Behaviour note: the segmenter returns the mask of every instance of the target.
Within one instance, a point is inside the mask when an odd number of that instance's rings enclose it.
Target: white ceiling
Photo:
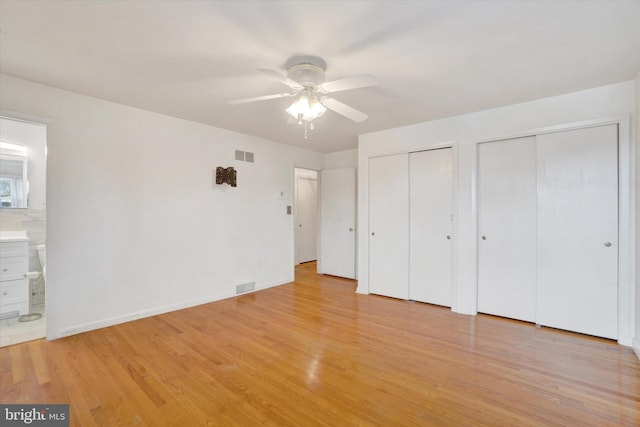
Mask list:
[[[188,1],[83,1],[28,1],[0,0],[0,72],[112,101],[323,152],[355,148],[359,134],[551,96],[632,79],[640,69],[640,1]],[[321,56],[328,63],[327,81],[370,72],[380,80],[380,86],[333,94],[335,98],[369,114],[369,119],[358,125],[330,111],[318,120],[307,141],[300,126],[288,125],[285,110],[290,98],[231,106],[229,100],[288,91],[287,87],[255,70],[260,67],[282,70],[286,60],[297,53]]]

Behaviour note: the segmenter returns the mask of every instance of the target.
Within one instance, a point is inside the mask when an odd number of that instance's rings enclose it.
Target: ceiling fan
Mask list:
[[[290,97],[298,98],[285,110],[292,116],[290,122],[296,122],[300,125],[304,124],[304,137],[307,138],[308,130],[314,130],[313,120],[323,115],[325,111],[329,109],[357,123],[364,122],[368,115],[326,95],[331,93],[379,85],[378,81],[374,76],[367,74],[326,82],[325,81],[326,62],[320,57],[304,55],[290,58],[285,64],[287,71],[286,75],[275,70],[264,68],[258,68],[259,71],[277,80],[291,88],[292,92],[287,92],[234,100],[228,102],[233,105]]]

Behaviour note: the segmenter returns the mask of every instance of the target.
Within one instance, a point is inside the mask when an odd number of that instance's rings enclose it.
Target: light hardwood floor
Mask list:
[[[332,426],[355,425],[405,426],[416,425],[455,426],[469,425],[530,426],[640,426],[640,363],[631,350],[613,342],[489,316],[463,316],[441,307],[355,293],[355,281],[314,274],[315,263],[298,266],[295,282],[259,292],[52,341],[39,340],[0,349],[0,402],[5,403],[70,403],[72,426],[162,425],[185,426],[223,425]]]

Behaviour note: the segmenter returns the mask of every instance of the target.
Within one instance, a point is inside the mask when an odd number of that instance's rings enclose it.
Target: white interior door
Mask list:
[[[536,157],[535,136],[479,144],[478,152],[478,311],[485,313],[534,322],[535,318],[536,280]]]
[[[452,148],[448,148],[410,153],[409,157],[410,215],[410,266],[409,299],[451,307],[452,302],[452,271],[453,267],[452,238],[453,200]]]
[[[304,177],[297,177],[296,196],[297,205],[296,216],[296,251],[297,257],[296,264],[317,260],[317,180]]]
[[[618,264],[618,147],[617,124],[542,135],[538,136],[538,293],[537,297],[538,323],[549,326],[613,339],[617,338]]]
[[[349,278],[356,278],[356,251],[355,226],[356,216],[356,174],[354,168],[342,168],[321,171],[320,210],[320,256],[318,262],[319,273]]]
[[[408,205],[409,201],[408,164],[408,153],[388,156],[371,158],[369,162],[369,292],[404,299],[408,299],[409,261],[409,220]]]

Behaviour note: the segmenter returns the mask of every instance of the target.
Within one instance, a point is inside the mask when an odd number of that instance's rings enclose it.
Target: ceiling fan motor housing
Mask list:
[[[325,77],[326,63],[321,58],[309,56],[293,57],[285,64],[287,71],[287,77],[292,80],[307,88],[314,88],[325,82]]]

